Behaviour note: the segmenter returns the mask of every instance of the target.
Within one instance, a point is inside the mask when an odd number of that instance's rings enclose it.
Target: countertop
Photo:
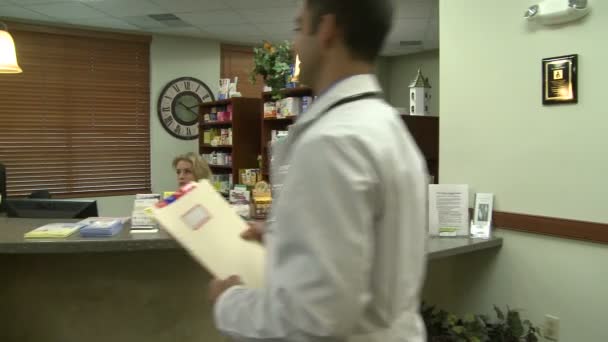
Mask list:
[[[25,239],[22,235],[33,229],[48,223],[59,222],[75,222],[79,220],[10,218],[0,215],[0,254],[35,254],[58,253],[89,253],[156,250],[181,249],[180,245],[161,229],[158,233],[131,233],[128,224],[120,233],[113,237],[103,238],[83,238],[77,233],[65,239]],[[500,248],[503,242],[501,238],[494,237],[489,240],[464,238],[446,238],[430,237],[428,243],[428,258],[432,260],[494,248]]]

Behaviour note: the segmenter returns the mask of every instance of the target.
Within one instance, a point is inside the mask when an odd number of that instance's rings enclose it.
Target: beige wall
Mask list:
[[[152,40],[150,52],[150,89],[151,165],[152,189],[156,192],[171,191],[177,186],[174,172],[171,166],[171,162],[175,155],[190,152],[198,152],[198,144],[197,140],[186,141],[175,138],[165,131],[158,119],[157,110],[157,102],[158,96],[164,86],[172,79],[185,76],[195,77],[206,83],[215,94],[220,73],[220,47],[219,42],[190,38],[155,35]],[[117,197],[103,197],[97,198],[100,215],[111,216],[129,216],[133,206],[133,196],[119,196]]]
[[[386,57],[382,59],[382,73],[380,77],[381,82],[387,90],[386,92],[389,102],[396,107],[400,107],[405,109],[409,108],[409,85],[415,78],[420,67],[424,76],[429,78],[429,81],[432,87],[431,92],[432,97],[429,103],[429,110],[431,115],[440,115],[439,104],[440,94],[439,57],[439,50],[428,51],[400,56]]]
[[[605,196],[608,192],[608,160],[605,148],[605,137],[608,120],[606,107],[605,64],[608,59],[608,45],[603,43],[608,29],[608,2],[593,0],[594,11],[581,22],[553,27],[528,26],[521,15],[531,1],[470,0],[465,3],[449,0],[440,0],[441,102],[440,177],[444,183],[469,183],[473,191],[495,192],[497,210],[603,222],[608,222],[608,213]],[[506,239],[501,252],[480,254],[432,265],[426,296],[462,312],[489,312],[493,304],[523,308],[533,321],[541,324],[546,313],[561,317],[561,341],[608,341],[608,332],[603,325],[608,299],[606,294],[608,246],[501,230],[498,234]],[[541,105],[541,58],[579,53],[579,104],[547,107]],[[434,280],[442,280],[442,286],[433,286]]]

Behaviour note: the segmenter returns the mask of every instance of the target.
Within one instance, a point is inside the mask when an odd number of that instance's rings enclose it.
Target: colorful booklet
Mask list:
[[[63,238],[67,237],[71,235],[86,225],[79,223],[51,223],[37,228],[24,234],[24,238]]]
[[[91,217],[79,222],[87,225],[79,230],[82,237],[108,237],[113,236],[120,232],[125,224],[130,218],[124,218],[97,217]]]
[[[125,224],[132,218],[128,217],[89,217],[78,222],[85,225],[89,225],[96,222],[112,222],[118,220],[121,224]]]
[[[234,275],[239,275],[247,287],[258,288],[263,287],[264,279],[265,249],[258,243],[243,240],[239,235],[248,228],[247,223],[238,216],[228,203],[206,179],[198,183],[191,183],[183,187],[173,195],[156,204],[153,209],[154,217],[168,233],[172,235],[195,259],[213,275],[222,279]]]

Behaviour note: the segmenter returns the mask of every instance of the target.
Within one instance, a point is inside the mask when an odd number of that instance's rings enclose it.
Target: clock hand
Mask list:
[[[198,113],[194,112],[191,108],[193,107],[189,107],[182,103],[183,102],[178,102],[178,104],[182,106],[195,115],[198,116]]]

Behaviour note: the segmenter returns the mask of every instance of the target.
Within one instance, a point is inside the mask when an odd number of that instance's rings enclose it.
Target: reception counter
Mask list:
[[[50,222],[63,222],[67,220],[0,218],[0,341],[91,342],[123,341],[170,342],[204,342],[226,341],[213,328],[211,308],[207,300],[207,283],[212,277],[191,258],[172,238],[162,231],[156,234],[131,234],[127,228],[115,237],[102,239],[81,238],[76,234],[66,239],[42,240],[23,239],[25,232]],[[456,239],[429,239],[429,260],[443,260],[447,257],[475,253],[491,253],[502,245],[502,239],[478,240],[457,237]]]
[[[106,238],[82,238],[76,233],[66,239],[24,239],[24,233],[48,223],[59,222],[75,222],[79,220],[43,219],[31,219],[0,217],[0,254],[30,254],[61,253],[86,253],[109,252],[125,252],[180,249],[179,245],[166,233],[162,230],[157,233],[147,233],[131,234],[128,225],[117,236]]]
[[[109,238],[83,238],[76,234],[65,239],[26,239],[22,236],[28,231],[48,223],[57,222],[66,222],[66,220],[36,219],[27,219],[0,217],[0,254],[88,253],[109,252],[126,252],[160,250],[173,250],[182,248],[169,235],[162,230],[158,233],[148,234],[133,234],[126,227],[119,235]],[[502,238],[493,238],[488,240],[463,238],[430,238],[428,244],[428,256],[430,260],[448,257],[502,246]]]

